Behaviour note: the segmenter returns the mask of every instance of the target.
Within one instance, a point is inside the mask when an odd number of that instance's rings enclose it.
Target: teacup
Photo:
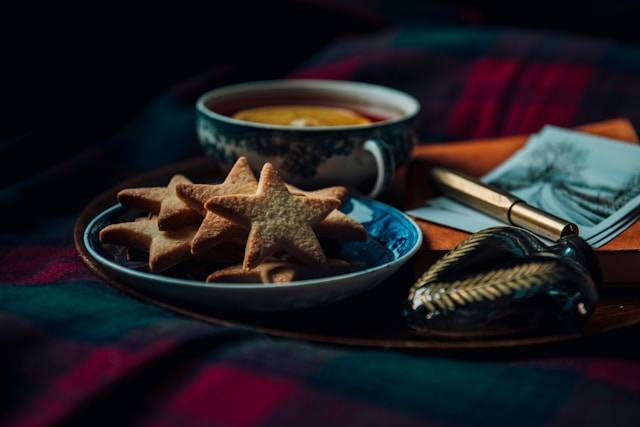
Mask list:
[[[344,185],[356,191],[371,181],[369,196],[376,197],[389,188],[396,169],[406,163],[416,139],[413,122],[420,109],[418,101],[408,94],[386,87],[356,82],[325,80],[304,80],[300,79],[244,83],[219,88],[204,94],[197,101],[197,131],[199,140],[206,153],[217,163],[224,167],[230,167],[239,156],[245,156],[256,171],[266,162],[271,162],[289,183],[308,189],[331,185]],[[272,105],[289,105],[294,104],[329,106],[350,109],[371,119],[371,123],[354,125],[301,127],[252,122],[232,118],[233,114],[243,109]]]

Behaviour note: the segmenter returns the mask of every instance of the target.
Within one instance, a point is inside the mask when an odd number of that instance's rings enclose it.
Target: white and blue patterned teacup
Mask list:
[[[416,139],[412,124],[420,109],[418,101],[408,94],[386,87],[356,82],[324,80],[280,80],[238,84],[217,89],[202,95],[197,102],[197,129],[199,140],[205,151],[215,162],[229,168],[239,156],[246,156],[252,167],[258,171],[265,162],[271,162],[282,174],[284,179],[293,184],[305,188],[316,188],[329,185],[343,185],[353,189],[361,188],[366,182],[374,182],[369,196],[376,197],[389,188],[396,169],[406,163]],[[238,120],[231,117],[237,111],[253,106],[277,105],[312,104],[349,108],[370,117],[377,117],[382,119],[363,125],[304,127],[267,124]]]

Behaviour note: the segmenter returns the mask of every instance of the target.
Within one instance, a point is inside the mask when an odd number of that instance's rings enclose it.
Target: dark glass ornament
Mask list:
[[[495,227],[473,234],[429,268],[412,286],[403,314],[411,329],[420,334],[462,337],[520,334],[571,332],[582,328],[594,310],[598,299],[597,287],[601,285],[602,277],[597,258],[592,248],[578,236],[566,236],[552,246],[546,246],[533,234],[515,227]]]

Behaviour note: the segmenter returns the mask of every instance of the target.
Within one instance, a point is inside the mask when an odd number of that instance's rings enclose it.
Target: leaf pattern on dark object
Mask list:
[[[467,303],[478,302],[487,300],[492,301],[500,297],[506,296],[516,291],[533,287],[554,279],[558,273],[558,267],[552,262],[533,262],[502,269],[498,269],[484,273],[477,274],[463,279],[450,282],[435,282],[421,289],[418,296],[428,311],[435,312],[446,310],[453,310],[457,307],[466,305]]]
[[[442,257],[417,280],[410,290],[409,299],[412,300],[418,289],[428,283],[430,283],[438,280],[441,273],[465,256],[475,250],[480,243],[494,232],[496,228],[489,228],[473,234],[468,238]]]

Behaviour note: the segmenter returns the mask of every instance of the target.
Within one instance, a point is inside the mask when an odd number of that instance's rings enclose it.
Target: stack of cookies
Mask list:
[[[162,272],[188,260],[196,260],[207,265],[222,267],[207,276],[208,282],[253,283],[280,283],[347,272],[352,268],[346,261],[327,258],[318,238],[364,241],[368,238],[364,227],[337,209],[348,195],[345,187],[333,187],[307,192],[285,183],[270,163],[265,164],[257,181],[245,158],[241,156],[221,184],[195,184],[182,175],[173,176],[167,187],[153,187],[126,189],[118,192],[118,200],[125,206],[146,211],[149,215],[130,222],[110,225],[101,230],[100,238],[103,243],[121,245],[131,249],[148,253],[148,265],[151,272]]]

